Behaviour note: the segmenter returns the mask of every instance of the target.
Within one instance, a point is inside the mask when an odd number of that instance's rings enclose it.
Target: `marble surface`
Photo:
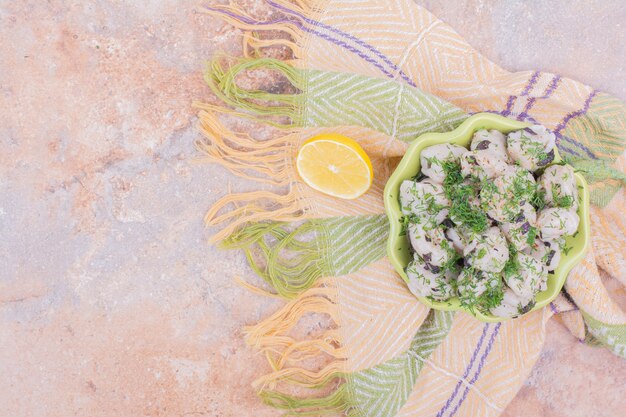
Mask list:
[[[200,73],[204,60],[218,51],[238,54],[241,34],[224,23],[198,13],[199,2],[174,0],[128,1],[0,1],[0,416],[274,416],[278,413],[261,405],[249,384],[267,369],[264,358],[244,345],[240,329],[274,311],[280,303],[250,294],[231,282],[235,275],[256,282],[241,253],[218,252],[207,244],[209,233],[201,223],[205,210],[224,193],[226,185],[246,187],[220,167],[193,163],[196,118],[190,104],[193,99],[211,99]],[[487,56],[511,70],[542,69],[573,77],[624,99],[625,11],[622,0],[528,1],[503,0],[451,1],[419,1],[454,27]],[[626,364],[606,351],[581,344],[556,321],[550,321],[545,348],[528,381],[506,411],[505,416],[619,416],[626,408],[623,392]],[[265,8],[261,0],[248,0],[249,14],[264,14]]]

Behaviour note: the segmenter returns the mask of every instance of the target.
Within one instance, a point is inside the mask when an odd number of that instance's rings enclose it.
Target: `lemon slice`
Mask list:
[[[314,189],[326,194],[343,199],[354,199],[364,194],[370,188],[373,178],[373,171],[371,162],[368,156],[357,142],[345,136],[337,134],[321,134],[306,141],[299,150],[296,163],[297,171],[305,183]]]

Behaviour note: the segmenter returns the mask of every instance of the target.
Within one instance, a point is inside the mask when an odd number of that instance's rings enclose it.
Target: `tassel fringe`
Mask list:
[[[224,225],[223,229],[216,233],[210,240],[215,243],[227,237],[246,224],[270,220],[279,220],[283,222],[293,222],[302,220],[305,215],[307,208],[297,193],[292,187],[285,195],[267,191],[261,191],[227,195],[216,202],[205,215],[205,223],[211,226]],[[232,204],[234,208],[222,215],[218,215],[219,211]]]
[[[215,95],[228,105],[245,111],[245,113],[237,113],[237,115],[261,121],[266,124],[276,127],[285,128],[302,125],[303,121],[302,113],[304,97],[301,93],[290,94],[286,93],[275,93],[254,89],[246,89],[239,86],[236,81],[237,77],[244,72],[258,70],[273,71],[277,72],[287,80],[296,89],[301,90],[304,83],[300,71],[286,62],[271,58],[251,59],[239,59],[238,62],[228,67],[223,63],[224,59],[216,58],[209,63],[205,75],[205,80]],[[283,118],[288,118],[291,122],[283,122]]]
[[[263,402],[267,405],[286,411],[285,416],[301,417],[308,416],[317,416],[343,414],[348,414],[351,408],[348,390],[345,385],[340,385],[337,389],[328,396],[316,398],[299,398],[281,393],[270,391],[261,391],[259,394]]]
[[[277,94],[259,90],[241,88],[236,82],[237,76],[243,72],[260,69],[278,71],[296,88],[302,85],[301,75],[293,66],[281,61],[267,58],[254,60],[241,59],[235,64],[227,68],[219,58],[211,62],[205,75],[206,81],[218,98],[228,105],[244,111],[232,110],[227,107],[195,102],[194,106],[199,109],[200,129],[205,137],[196,142],[197,149],[210,161],[222,165],[238,176],[288,190],[284,191],[262,191],[228,195],[217,201],[205,216],[206,225],[225,227],[211,238],[213,243],[222,240],[244,225],[269,220],[289,222],[301,220],[309,209],[299,190],[292,161],[299,141],[299,130],[296,126],[301,124],[301,118],[303,96],[299,94]],[[217,118],[219,113],[257,120],[265,124],[288,129],[282,137],[265,141],[256,140],[247,134],[231,131]],[[219,212],[228,209],[222,216]]]
[[[344,413],[350,408],[344,382],[347,370],[344,351],[339,345],[339,332],[335,329],[328,330],[316,338],[298,341],[288,335],[306,313],[326,314],[338,325],[337,293],[330,279],[321,279],[318,286],[306,291],[259,324],[245,329],[247,343],[259,349],[266,354],[273,371],[257,379],[253,384],[259,391],[259,395],[266,404],[287,411],[285,415],[298,416],[321,415]],[[281,392],[277,387],[282,384],[320,390],[331,389],[331,393],[324,397],[297,398]],[[302,362],[308,359],[325,356],[331,360],[319,369],[307,369]]]
[[[304,292],[297,298],[291,301],[278,311],[263,321],[256,325],[245,329],[247,343],[254,347],[262,349],[266,347],[261,344],[262,339],[268,345],[274,343],[274,337],[278,337],[282,336],[295,326],[303,315],[310,312],[327,314],[336,324],[338,319],[338,311],[335,303],[337,294],[335,288],[331,287],[314,287]],[[329,282],[326,280],[321,280],[320,285]]]
[[[229,5],[215,5],[207,6],[203,9],[205,13],[218,18],[230,24],[243,32],[243,55],[248,58],[260,58],[264,56],[263,48],[284,47],[289,49],[294,60],[285,61],[295,66],[300,59],[304,56],[302,44],[304,39],[302,27],[303,22],[302,16],[313,16],[318,9],[315,5],[320,2],[315,0],[311,1],[297,0],[292,1],[272,0],[267,3],[278,11],[283,11],[287,8],[293,12],[278,19],[267,21],[261,21],[247,13],[237,6]],[[271,40],[265,36],[270,32],[275,36]]]
[[[293,298],[316,283],[322,277],[332,273],[328,258],[324,256],[328,246],[328,239],[325,231],[321,224],[313,220],[309,220],[291,230],[287,224],[279,222],[257,223],[240,228],[221,242],[220,247],[227,249],[238,249],[243,250],[251,267],[260,276],[281,296],[285,298]]]
[[[263,376],[253,382],[253,386],[257,387],[260,391],[267,390],[275,390],[278,383],[286,383],[312,389],[322,389],[328,386],[328,384],[344,376],[346,367],[344,361],[334,361],[318,371],[313,371],[298,367],[288,368],[284,368]]]
[[[331,268],[323,254],[328,249],[328,238],[323,226],[310,219],[293,228],[286,223],[303,220],[308,216],[310,208],[299,190],[292,161],[299,138],[299,126],[303,126],[304,77],[297,68],[302,57],[302,15],[313,16],[315,2],[306,0],[275,0],[267,2],[279,11],[285,6],[294,11],[275,21],[259,21],[233,5],[213,5],[205,9],[206,13],[219,17],[242,31],[244,58],[229,66],[224,58],[214,60],[208,64],[205,79],[215,95],[227,105],[218,106],[206,103],[193,103],[199,110],[200,128],[205,137],[195,144],[206,160],[218,163],[240,177],[275,187],[280,191],[262,191],[227,195],[214,204],[205,217],[207,225],[224,227],[211,240],[221,242],[221,247],[244,250],[251,266],[278,294],[270,294],[253,286],[254,292],[294,299],[278,311],[257,325],[246,328],[246,341],[266,354],[273,371],[255,381],[261,399],[268,405],[284,411],[286,416],[314,416],[340,414],[352,415],[348,392],[345,385],[346,355],[340,344],[338,329],[330,329],[311,339],[298,340],[289,335],[303,316],[310,313],[324,313],[338,326],[337,294],[331,280],[322,277],[330,275]],[[266,141],[258,141],[244,133],[233,132],[220,122],[219,114],[254,120],[285,130],[283,137]],[[242,88],[238,83],[241,75],[252,71],[267,71],[276,73],[289,83],[293,92],[280,94],[269,91]],[[324,391],[327,395],[298,398],[276,390],[280,383]],[[291,51],[292,60],[284,61],[263,57],[265,48],[284,47]],[[321,368],[307,369],[307,360],[322,358],[325,364]]]
[[[290,173],[290,162],[293,151],[293,143],[296,138],[294,134],[286,135],[272,140],[260,141],[252,139],[249,135],[232,132],[221,123],[215,114],[203,110],[199,113],[200,129],[204,137],[196,141],[196,148],[205,156],[204,160],[222,165],[240,177],[277,186],[286,186],[291,182]],[[200,103],[196,107],[203,107]]]
[[[230,194],[217,201],[205,215],[205,224],[212,226],[224,226],[224,229],[214,235],[211,241],[216,242],[223,239],[245,224],[270,219],[285,221],[301,220],[307,208],[293,183],[293,169],[291,162],[295,138],[293,133],[272,140],[258,141],[245,134],[233,132],[224,126],[215,114],[203,109],[199,114],[201,131],[204,137],[196,141],[196,147],[204,156],[203,160],[219,164],[240,177],[282,188],[288,187],[286,193],[262,191],[239,194]],[[196,103],[196,107],[207,109],[207,105]],[[222,215],[218,213],[226,209],[231,209]]]

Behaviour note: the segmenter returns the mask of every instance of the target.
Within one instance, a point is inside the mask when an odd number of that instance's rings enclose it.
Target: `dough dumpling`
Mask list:
[[[563,236],[574,234],[578,228],[579,222],[579,217],[573,208],[568,209],[562,208],[547,208],[539,212],[537,221],[537,225],[542,240],[547,241],[553,240]]]
[[[523,250],[529,246],[529,236],[532,230],[535,228],[537,215],[533,206],[526,201],[522,206],[521,210],[517,217],[516,216],[512,222],[504,222],[499,225],[500,228],[507,239],[517,250]]]
[[[532,174],[526,170],[522,168],[514,166],[508,166],[502,175],[498,177],[491,183],[483,184],[480,194],[483,207],[491,218],[499,222],[510,222],[514,220],[519,213],[521,205],[525,202],[530,201],[536,191],[536,182]]]
[[[488,229],[485,234],[474,238],[472,244],[475,244],[471,252],[466,255],[466,261],[472,266],[481,271],[496,273],[501,272],[509,258],[509,252],[506,240],[499,228],[494,226]]]
[[[561,257],[561,252],[560,245],[554,241],[547,241],[545,242],[537,239],[533,245],[525,249],[524,252],[537,260],[542,264],[545,265],[548,271],[554,271],[559,265]]]
[[[539,168],[544,167],[554,160],[555,135],[543,126],[539,125],[535,125],[521,130],[514,131],[508,134],[507,139],[507,150],[511,158],[522,167],[533,172]]]
[[[417,182],[410,180],[404,180],[400,187],[400,200],[402,213],[405,215],[414,215],[416,221],[425,226],[433,227],[443,222],[448,215],[448,207],[450,203],[446,197],[442,186],[428,181]]]
[[[455,226],[447,229],[445,233],[448,240],[452,243],[453,247],[458,254],[464,256],[467,248],[470,248],[470,244],[472,243],[472,235],[469,230],[462,226]]]
[[[416,255],[406,269],[406,273],[409,280],[408,287],[413,294],[418,297],[424,297],[431,296],[438,300],[445,300],[453,296],[454,291],[450,283],[450,277],[442,273],[434,272],[432,266],[426,263]]]
[[[531,310],[534,305],[532,297],[520,297],[513,292],[510,288],[506,288],[504,291],[503,299],[500,305],[490,310],[491,313],[497,317],[510,318],[516,317]]]
[[[453,257],[455,253],[451,243],[446,238],[443,228],[439,227],[432,229],[425,230],[420,224],[410,223],[407,229],[411,245],[414,251],[428,263],[435,266],[442,266],[448,262]]]
[[[470,150],[473,151],[479,150],[488,152],[508,162],[510,161],[510,159],[507,150],[507,144],[506,137],[502,132],[495,130],[488,130],[482,129],[475,132],[470,145]]]
[[[514,260],[517,266],[514,270],[508,270],[503,273],[503,277],[507,285],[515,294],[524,299],[533,297],[545,284],[548,272],[546,267],[539,261],[533,257],[522,252],[518,252]]]
[[[491,179],[503,174],[506,169],[509,165],[505,159],[486,150],[475,150],[464,154],[460,157],[461,171],[464,177],[474,176],[480,180]]]
[[[423,149],[420,156],[421,168],[422,173],[437,183],[443,184],[446,174],[442,166],[442,163],[448,161],[458,163],[460,156],[469,151],[465,148],[457,145],[449,144],[438,144]]]
[[[572,167],[568,165],[553,165],[545,169],[539,180],[539,191],[544,193],[544,199],[549,207],[578,208],[578,189],[574,175],[574,171]]]
[[[461,303],[468,305],[474,305],[479,297],[489,289],[494,289],[502,286],[500,274],[492,273],[469,269],[464,269],[459,275],[457,279],[457,286]]]

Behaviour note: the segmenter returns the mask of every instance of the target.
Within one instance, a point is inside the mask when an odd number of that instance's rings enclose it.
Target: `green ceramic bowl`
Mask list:
[[[408,283],[408,278],[404,270],[412,258],[411,248],[407,236],[402,235],[401,219],[402,215],[399,200],[399,189],[402,182],[413,177],[420,172],[420,154],[423,149],[433,145],[447,143],[468,147],[474,132],[481,129],[495,129],[505,133],[524,128],[529,124],[488,113],[480,113],[467,118],[456,130],[445,133],[429,133],[419,136],[411,145],[385,186],[384,195],[385,208],[390,224],[390,231],[387,247],[388,257],[399,275]],[[590,240],[589,221],[589,194],[587,184],[582,176],[576,172],[575,176],[579,189],[579,212],[580,222],[577,234],[566,238],[566,245],[573,248],[567,254],[563,253],[558,268],[548,276],[547,289],[537,294],[534,310],[545,307],[558,295],[571,269],[583,258]],[[442,310],[464,310],[456,296],[447,301],[433,301],[421,296],[420,301],[432,308]],[[469,312],[483,322],[497,322],[509,319],[484,314],[476,310]],[[561,160],[555,148],[555,162]]]

